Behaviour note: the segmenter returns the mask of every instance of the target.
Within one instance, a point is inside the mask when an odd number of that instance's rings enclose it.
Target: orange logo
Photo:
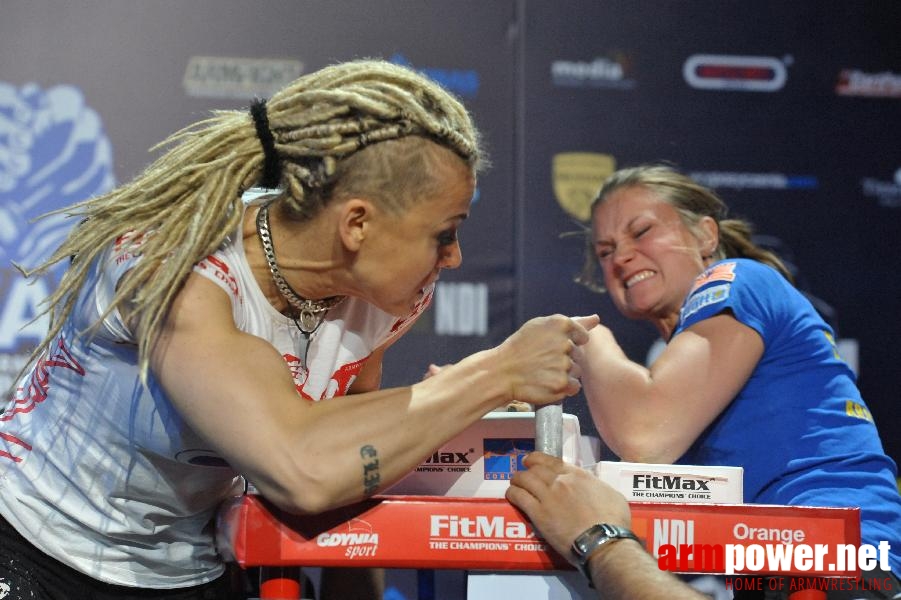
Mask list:
[[[703,273],[697,277],[691,291],[692,292],[709,283],[715,281],[733,281],[735,277],[734,271],[736,264],[735,262],[730,262],[717,265],[708,269]]]

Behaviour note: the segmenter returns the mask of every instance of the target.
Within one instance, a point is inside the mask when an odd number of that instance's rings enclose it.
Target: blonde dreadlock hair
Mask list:
[[[349,160],[359,150],[386,141],[416,137],[440,144],[462,158],[475,174],[482,164],[479,135],[463,105],[444,89],[410,69],[377,60],[361,60],[333,65],[295,80],[263,105],[262,118],[270,133],[269,162],[263,149],[266,130],[258,133],[259,115],[238,111],[213,111],[213,116],[177,132],[151,150],[172,146],[135,179],[104,195],[54,212],[67,213],[82,219],[52,256],[25,276],[43,275],[55,264],[73,257],[57,288],[45,302],[51,321],[49,332],[31,356],[32,361],[57,337],[90,273],[92,263],[115,240],[130,246],[142,258],[123,278],[103,318],[128,301],[137,319],[139,363],[142,378],[146,378],[150,352],[168,310],[182,283],[198,261],[215,251],[239,225],[243,215],[242,192],[267,178],[281,185],[283,203],[296,218],[310,218],[329,198],[329,192],[344,177],[351,179],[354,165],[362,169],[367,165]]]
[[[652,164],[618,170],[606,179],[591,206],[591,213],[615,190],[628,187],[643,187],[652,191],[676,209],[682,221],[691,231],[696,232],[701,219],[708,215],[716,221],[719,232],[719,241],[710,258],[717,260],[728,258],[747,258],[759,261],[776,269],[793,284],[793,278],[787,268],[776,254],[758,246],[752,241],[753,227],[749,222],[739,219],[727,219],[728,208],[724,202],[711,190],[699,184],[687,176],[668,166]],[[595,291],[604,292],[590,228],[586,232],[586,244],[583,268],[575,281]]]

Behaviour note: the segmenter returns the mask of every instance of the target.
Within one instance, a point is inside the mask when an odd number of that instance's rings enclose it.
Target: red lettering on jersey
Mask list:
[[[131,230],[116,238],[114,244],[114,252],[121,252],[127,249],[136,249],[143,243],[144,235]]]
[[[144,242],[149,235],[133,231],[129,231],[124,234],[116,238],[114,242],[113,249],[115,255],[115,263],[119,265],[126,261],[134,258],[136,252]]]
[[[358,361],[343,365],[338,370],[333,373],[328,388],[323,394],[322,399],[346,395],[366,361],[370,358],[368,356]]]
[[[736,266],[736,262],[729,262],[720,264],[708,269],[697,277],[690,293],[707,284],[714,281],[733,281],[735,278],[734,270]]]
[[[230,270],[227,264],[223,261],[214,255],[209,255],[204,260],[209,262],[222,271],[228,276]]]
[[[32,450],[32,446],[19,438],[8,433],[0,432],[0,438],[14,444],[20,445],[28,450]]]
[[[22,447],[27,451],[32,451],[32,446],[19,438],[10,434],[0,432],[0,439]],[[21,462],[23,459],[8,452],[0,450],[0,458],[8,458],[15,462]]]
[[[425,310],[429,306],[434,294],[434,286],[414,307],[412,312],[407,316],[396,321],[393,325],[390,331],[390,335],[396,334],[399,330],[412,321],[415,321]]]
[[[51,367],[58,366],[71,369],[81,376],[85,376],[85,370],[81,364],[75,358],[67,347],[62,336],[58,340],[58,352],[51,354],[47,357],[46,364]]]
[[[346,395],[369,357],[340,366],[332,375],[328,385],[319,398],[315,398],[304,390],[310,374],[299,358],[290,354],[284,354],[283,357],[292,375],[296,391],[307,401],[316,401],[333,397]]]
[[[51,368],[58,367],[69,369],[81,376],[85,375],[85,369],[71,353],[67,347],[63,338],[59,337],[57,341],[57,350],[49,351],[38,359],[32,371],[27,387],[17,389],[14,408],[9,409],[0,416],[1,421],[10,421],[15,414],[31,412],[36,406],[47,398],[50,382]]]
[[[225,284],[228,289],[236,299],[241,300],[238,285],[235,276],[231,274],[228,264],[215,256],[211,255],[202,260],[196,264],[199,269],[211,269],[214,277]]]
[[[283,357],[291,373],[294,383],[296,391],[306,400],[311,402],[316,400],[312,397],[305,393],[303,388],[308,378],[309,373],[300,358],[291,354],[284,354]]]

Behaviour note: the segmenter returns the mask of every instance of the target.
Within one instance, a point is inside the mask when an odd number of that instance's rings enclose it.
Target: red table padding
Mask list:
[[[226,558],[243,566],[349,566],[394,568],[541,571],[571,568],[568,563],[546,544],[521,512],[503,499],[418,496],[386,496],[314,516],[301,516],[284,513],[257,495],[242,495],[227,502],[219,513],[217,529],[219,549]],[[777,538],[812,545],[860,544],[859,510],[855,508],[828,508],[762,505],[685,504],[632,502],[633,529],[654,555],[662,544],[741,545],[775,543]],[[678,570],[689,573],[720,572],[709,564],[695,564],[691,561]],[[800,571],[788,570],[783,574],[853,576],[855,572]]]

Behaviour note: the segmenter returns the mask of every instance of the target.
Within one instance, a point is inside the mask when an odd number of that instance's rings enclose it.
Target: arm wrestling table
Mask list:
[[[525,516],[504,499],[419,496],[383,496],[316,516],[301,516],[284,513],[256,495],[249,494],[229,500],[220,511],[217,524],[218,545],[224,557],[242,567],[316,567],[339,566],[500,571],[547,571],[572,569],[568,562],[542,541]],[[713,552],[705,556],[701,549],[730,544],[749,546],[770,540],[787,532],[801,532],[804,544],[849,544],[860,545],[859,510],[855,508],[824,508],[763,505],[691,504],[630,502],[633,529],[654,556],[662,545],[694,544],[698,556],[678,564],[679,573],[724,573]],[[807,577],[855,577],[859,572],[789,571],[780,574]],[[795,594],[792,600],[826,598],[806,589],[804,594]],[[753,572],[735,569],[737,574]]]

